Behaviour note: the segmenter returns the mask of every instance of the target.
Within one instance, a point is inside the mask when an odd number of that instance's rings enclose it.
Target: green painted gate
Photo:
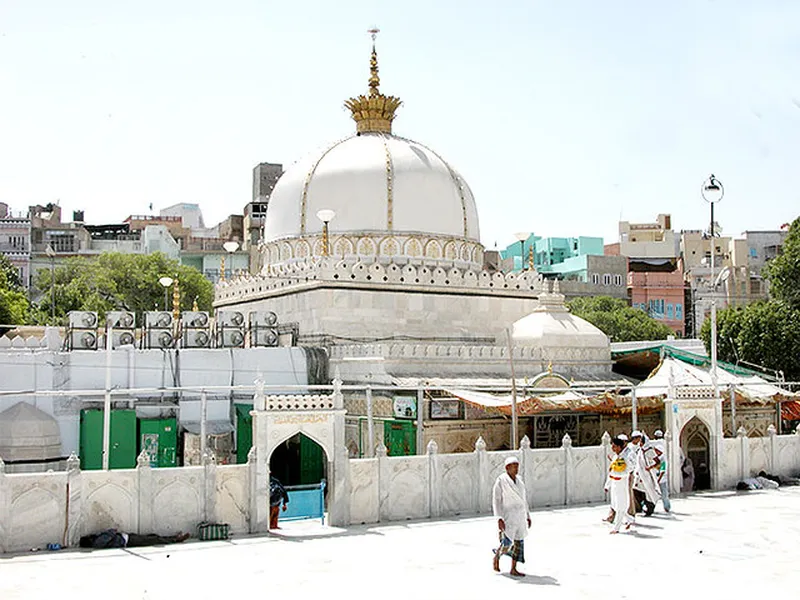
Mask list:
[[[413,422],[409,420],[388,420],[384,422],[384,438],[387,449],[387,456],[407,456],[416,454],[416,428]]]
[[[139,445],[138,452],[145,451],[149,457],[151,467],[177,467],[177,423],[175,418],[164,418],[160,419],[139,419]]]
[[[110,418],[110,435],[109,468],[114,469],[134,468],[136,464],[137,448],[137,423],[135,410],[112,410]],[[79,446],[81,470],[93,470],[102,469],[103,431],[103,411],[98,409],[82,409],[80,415],[80,435]]]

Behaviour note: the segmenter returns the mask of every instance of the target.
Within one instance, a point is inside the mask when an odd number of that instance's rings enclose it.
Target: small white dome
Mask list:
[[[329,224],[330,233],[392,232],[432,234],[479,241],[479,228],[477,211],[472,191],[462,177],[434,151],[419,143],[387,133],[369,132],[354,135],[289,167],[276,184],[269,201],[264,231],[264,242],[316,234],[322,231],[323,225],[316,215],[318,211],[326,209],[335,211],[335,217]]]
[[[600,350],[610,353],[610,341],[604,332],[587,321],[570,313],[567,308],[563,306],[563,296],[554,294],[543,294],[540,299],[541,305],[530,314],[517,321],[513,325],[512,336],[515,344],[522,346],[532,346],[556,348],[578,348]]]
[[[7,460],[40,460],[57,458],[61,457],[61,442],[59,425],[55,419],[34,406],[26,402],[20,402],[0,413],[0,458]]]

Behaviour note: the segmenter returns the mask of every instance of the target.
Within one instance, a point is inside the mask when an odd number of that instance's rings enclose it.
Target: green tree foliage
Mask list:
[[[788,235],[782,249],[782,253],[771,261],[766,268],[766,276],[770,282],[770,291],[772,298],[787,303],[793,310],[800,310],[800,216],[791,223]]]
[[[102,322],[108,310],[129,310],[136,313],[137,323],[141,323],[142,313],[149,310],[165,310],[164,289],[159,282],[159,277],[168,276],[179,281],[181,310],[190,310],[196,298],[199,310],[211,310],[213,298],[213,284],[193,267],[184,266],[160,253],[141,255],[114,253],[105,253],[96,258],[72,258],[55,268],[55,309],[57,323],[62,323],[66,314],[73,310],[86,310],[97,311]],[[35,284],[42,295],[38,310],[34,314],[34,319],[39,323],[49,322],[51,307],[51,274],[48,268],[38,272]],[[172,309],[172,286],[168,291],[168,310]]]
[[[18,271],[4,254],[0,254],[0,325],[19,324],[25,324],[29,311],[29,301],[20,281]],[[0,333],[4,332],[4,328]]]
[[[632,308],[623,300],[605,296],[575,298],[567,303],[570,312],[588,321],[603,331],[614,342],[652,340],[665,339],[674,333],[670,328],[654,319],[641,310]]]
[[[754,303],[742,308],[730,308],[719,311],[717,333],[719,359],[730,363],[746,362],[758,365],[776,371],[782,371],[786,379],[792,381],[800,380],[800,310],[793,309],[785,302],[772,300]],[[711,328],[710,319],[706,319],[701,329],[701,338],[710,354]]]

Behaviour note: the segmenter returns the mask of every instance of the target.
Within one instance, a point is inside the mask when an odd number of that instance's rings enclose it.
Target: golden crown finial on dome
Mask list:
[[[395,117],[395,112],[402,102],[399,98],[392,96],[385,96],[379,90],[380,83],[377,54],[375,46],[375,40],[379,29],[373,28],[368,31],[371,35],[373,42],[370,64],[370,76],[368,85],[369,89],[368,95],[363,95],[345,100],[345,107],[351,111],[352,117],[356,122],[358,133],[375,132],[391,133],[391,124]]]

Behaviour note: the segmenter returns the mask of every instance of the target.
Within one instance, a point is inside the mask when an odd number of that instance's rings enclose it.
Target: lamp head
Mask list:
[[[329,223],[334,219],[336,214],[334,210],[328,209],[320,209],[316,214],[317,218],[324,223]]]
[[[528,232],[519,232],[515,234],[516,239],[521,242],[527,240],[527,239],[531,234]]]
[[[701,190],[701,194],[706,201],[712,204],[721,200],[724,194],[724,188],[721,182],[716,178],[714,174],[711,174],[709,178],[704,182]]]
[[[166,276],[159,278],[159,283],[164,287],[166,288],[172,285],[174,281],[171,277]]]
[[[224,243],[223,242],[223,247],[227,252],[232,253],[236,251],[239,247],[239,243],[235,241],[231,240]]]

